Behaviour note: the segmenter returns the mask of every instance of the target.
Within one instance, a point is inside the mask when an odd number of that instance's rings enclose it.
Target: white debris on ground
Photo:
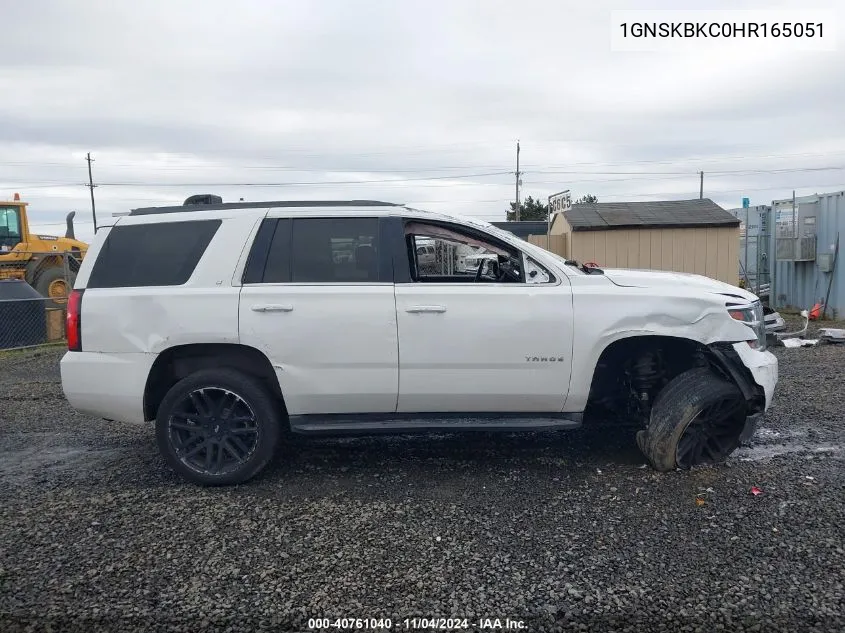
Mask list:
[[[803,347],[809,347],[817,345],[819,343],[819,339],[811,339],[791,338],[789,339],[783,339],[780,341],[784,347],[790,348]]]
[[[827,342],[840,343],[845,343],[845,329],[833,328],[821,328],[819,331],[819,337]]]

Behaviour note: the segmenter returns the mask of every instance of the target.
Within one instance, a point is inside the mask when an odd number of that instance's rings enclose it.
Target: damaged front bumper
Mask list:
[[[771,352],[752,349],[746,341],[740,343],[711,346],[711,349],[719,360],[722,367],[730,376],[743,394],[750,407],[746,422],[740,437],[740,442],[745,443],[752,437],[761,422],[772,401],[774,390],[778,380],[778,360]]]
[[[778,360],[771,352],[752,349],[746,342],[734,343],[732,347],[742,364],[750,373],[756,385],[762,388],[765,398],[764,411],[769,409],[778,379]]]

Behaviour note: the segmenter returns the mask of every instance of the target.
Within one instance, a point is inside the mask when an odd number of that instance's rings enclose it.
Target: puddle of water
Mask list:
[[[832,445],[807,446],[803,444],[795,444],[785,443],[780,445],[756,446],[738,449],[733,456],[741,461],[757,461],[783,455],[804,453],[809,454],[822,454],[834,456],[839,456],[845,453],[842,446]]]
[[[0,465],[0,475],[21,477],[26,475],[48,471],[62,471],[76,466],[82,462],[95,462],[119,453],[119,450],[111,449],[94,449],[83,447],[53,446],[55,447],[33,447],[7,451]]]
[[[752,439],[762,441],[781,440],[788,438],[804,437],[808,434],[806,430],[798,429],[783,430],[779,431],[774,429],[764,427],[758,429]]]

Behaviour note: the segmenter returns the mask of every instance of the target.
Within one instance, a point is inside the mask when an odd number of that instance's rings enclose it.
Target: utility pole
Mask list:
[[[93,183],[92,172],[92,163],[94,160],[88,152],[86,159],[88,166],[89,182],[88,186],[90,190],[91,205],[93,220],[94,232],[97,233],[97,223],[95,205],[94,188],[97,186]]]
[[[704,172],[700,170],[700,199],[703,199],[703,188]]]
[[[520,221],[520,199],[519,195],[520,179],[521,173],[519,169],[520,145],[518,139],[517,144],[516,156],[515,189],[515,217],[516,221]]]

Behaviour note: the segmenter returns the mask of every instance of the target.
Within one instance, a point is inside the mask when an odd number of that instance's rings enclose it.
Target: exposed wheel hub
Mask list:
[[[68,293],[67,290],[67,284],[64,280],[58,279],[60,280],[55,280],[48,285],[48,295],[50,299],[57,300],[66,299]]]
[[[679,467],[688,468],[703,464],[719,462],[733,451],[738,445],[745,415],[745,403],[741,397],[737,396],[720,401],[702,409],[689,423],[677,445],[676,458]]]

